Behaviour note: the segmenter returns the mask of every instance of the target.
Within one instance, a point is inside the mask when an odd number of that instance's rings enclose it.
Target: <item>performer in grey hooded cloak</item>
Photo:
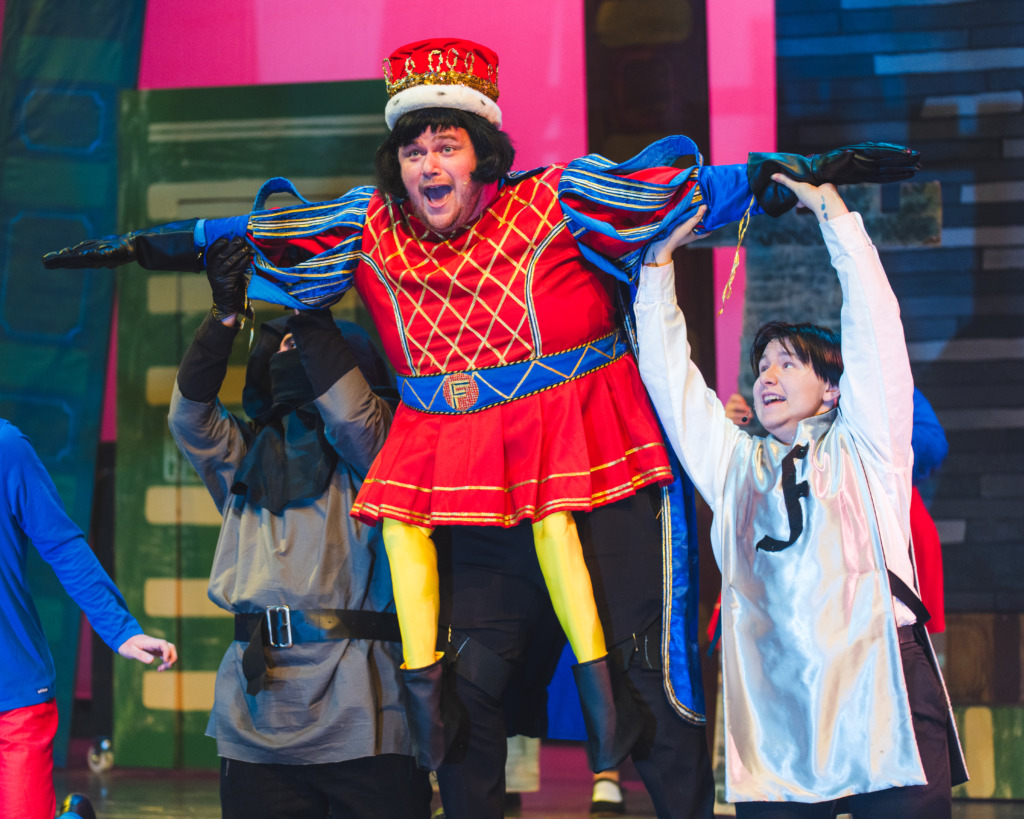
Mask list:
[[[347,816],[360,817],[427,817],[432,793],[425,775],[414,763],[404,711],[398,701],[401,652],[388,563],[378,528],[362,524],[347,514],[366,471],[386,437],[394,406],[378,393],[390,387],[390,373],[364,331],[348,321],[337,327],[328,310],[311,311],[263,323],[249,359],[242,402],[252,426],[228,412],[218,400],[245,295],[250,256],[242,240],[224,241],[211,250],[209,270],[216,305],[196,333],[179,369],[170,409],[170,428],[177,444],[201,477],[224,517],[211,572],[209,598],[235,615],[235,637],[220,664],[208,734],[216,739],[221,764],[221,798],[225,817]]]

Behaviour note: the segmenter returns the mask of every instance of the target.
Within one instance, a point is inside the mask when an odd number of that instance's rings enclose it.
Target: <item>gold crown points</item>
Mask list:
[[[479,92],[496,102],[499,95],[497,84],[499,72],[495,66],[487,65],[487,79],[480,77],[473,73],[476,58],[474,53],[468,51],[463,60],[465,71],[457,71],[460,56],[458,50],[453,47],[448,49],[447,54],[439,49],[432,50],[427,57],[427,73],[416,74],[414,61],[412,56],[407,57],[403,66],[405,74],[400,80],[394,80],[389,60],[385,59],[383,63],[383,71],[389,98],[403,90],[420,85],[444,85],[461,84]]]

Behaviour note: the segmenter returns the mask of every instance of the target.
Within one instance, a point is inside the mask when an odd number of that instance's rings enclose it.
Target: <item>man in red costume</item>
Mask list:
[[[245,235],[255,254],[250,296],[302,309],[332,304],[353,284],[367,305],[398,377],[402,401],[387,441],[364,481],[352,513],[371,525],[383,520],[403,638],[407,708],[420,762],[437,768],[448,816],[501,816],[502,700],[509,678],[529,656],[527,636],[548,596],[580,660],[577,675],[595,769],[610,767],[631,751],[661,816],[710,816],[712,802],[695,634],[696,556],[684,492],[677,480],[635,364],[614,277],[632,283],[647,245],[687,221],[706,231],[753,213],[782,213],[796,198],[769,177],[775,170],[818,182],[886,181],[912,175],[917,155],[896,146],[858,146],[811,158],[780,154],[754,155],[746,165],[704,167],[696,146],[683,136],[663,139],[621,166],[596,155],[524,173],[510,173],[514,152],[500,125],[497,54],[475,43],[444,38],[405,45],[385,60],[390,136],[377,153],[378,187],[355,189],[338,200],[264,212],[270,193],[295,190],[284,180],[272,180],[260,191],[253,214],[227,220],[198,220],[91,242],[46,257],[47,266],[111,266],[135,259],[150,269],[201,269],[206,246],[222,235]],[[471,717],[452,754],[440,721],[442,666],[434,652],[439,602],[435,534],[450,540],[452,603],[449,658],[456,671],[459,700]],[[681,156],[694,156],[697,164],[683,170],[668,166]]]

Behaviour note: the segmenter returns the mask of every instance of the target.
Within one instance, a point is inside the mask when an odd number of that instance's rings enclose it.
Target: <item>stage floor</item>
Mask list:
[[[94,775],[86,769],[60,769],[55,774],[58,803],[70,791],[86,793],[92,801],[99,819],[143,819],[147,817],[171,817],[175,819],[220,819],[217,773],[213,772],[188,772],[116,767],[103,775]],[[540,761],[541,787],[539,792],[522,794],[522,807],[507,815],[531,819],[582,819],[589,816],[591,781],[582,747],[570,743],[542,744]],[[953,819],[1019,819],[1024,816],[1024,803],[956,801],[953,810]],[[626,781],[627,818],[639,819],[656,816],[651,803],[639,782]],[[733,815],[727,807],[715,816]],[[435,795],[435,809],[441,805]]]

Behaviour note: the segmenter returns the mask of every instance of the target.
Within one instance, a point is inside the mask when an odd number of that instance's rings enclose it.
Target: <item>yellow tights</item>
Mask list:
[[[434,530],[386,518],[383,521],[383,538],[391,569],[392,583],[403,646],[404,667],[411,669],[422,668],[436,662],[437,627],[440,608],[440,600],[436,548],[431,536]]]
[[[436,661],[437,626],[440,606],[436,548],[431,537],[433,529],[386,518],[383,522],[383,537],[390,564],[398,619],[403,641],[404,666],[410,669],[422,668]],[[568,512],[556,512],[532,524],[537,556],[556,615],[580,663],[604,656],[607,650],[593,595],[593,589],[572,515]]]
[[[545,583],[557,617],[580,664],[607,655],[603,631],[596,607],[591,579],[584,558],[574,519],[570,512],[556,512],[532,524],[536,552]]]

